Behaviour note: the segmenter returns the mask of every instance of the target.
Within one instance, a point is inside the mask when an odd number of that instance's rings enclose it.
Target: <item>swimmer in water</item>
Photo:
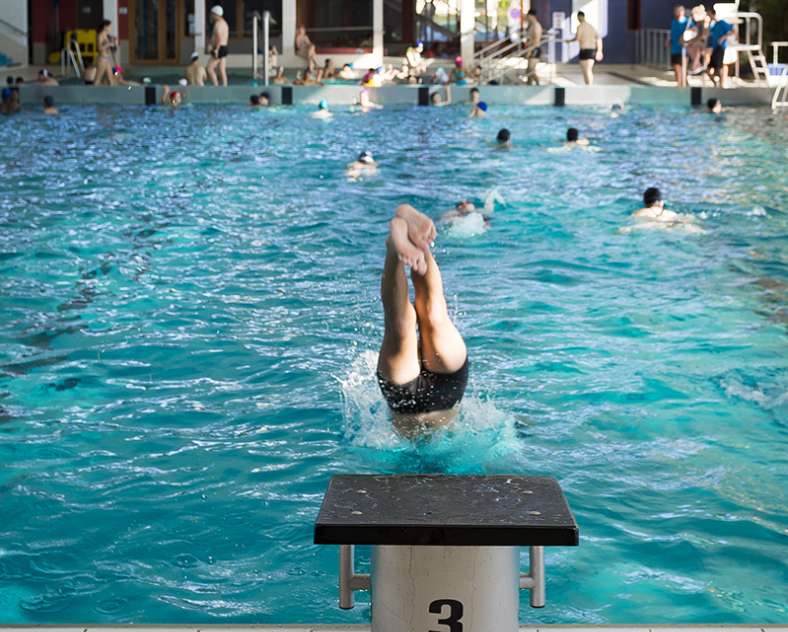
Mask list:
[[[48,95],[43,98],[43,113],[46,115],[58,115],[59,113],[58,109],[55,106],[54,98]]]
[[[454,209],[445,213],[441,217],[442,221],[453,223],[464,219],[470,217],[475,214],[481,215],[483,221],[484,227],[489,227],[489,217],[483,214],[475,207],[474,203],[466,199],[457,203]]]
[[[577,146],[588,146],[589,144],[588,139],[579,137],[579,131],[575,128],[568,128],[566,135],[566,147]]]
[[[311,114],[312,118],[328,120],[328,119],[332,118],[333,115],[328,108],[328,102],[324,99],[318,103],[318,109]]]
[[[511,134],[509,130],[503,127],[498,133],[496,137],[496,147],[499,149],[510,149],[512,146],[511,138]]]
[[[377,366],[377,378],[382,393],[393,415],[393,427],[404,437],[415,438],[425,432],[448,425],[455,419],[467,385],[468,373],[467,349],[463,339],[449,316],[440,271],[429,247],[437,234],[434,224],[429,218],[408,205],[400,205],[391,221],[381,285],[385,329]],[[405,266],[410,266],[415,295],[414,304],[410,300]]]
[[[383,109],[384,106],[376,103],[372,101],[369,92],[366,88],[362,88],[359,94],[358,104],[363,112],[367,112],[374,109]]]
[[[270,105],[270,94],[266,91],[264,91],[260,93],[259,98],[259,105],[262,107],[269,107]]]
[[[488,106],[486,102],[480,101],[474,105],[472,111],[471,109],[470,117],[475,118],[484,118],[488,110]]]
[[[367,151],[362,151],[356,160],[347,166],[346,173],[347,178],[351,180],[357,180],[362,177],[367,177],[377,175],[378,171],[378,166],[371,152]]]
[[[643,193],[643,201],[644,207],[633,213],[630,218],[637,220],[635,224],[630,226],[621,228],[620,233],[630,233],[635,230],[648,229],[680,229],[692,233],[704,233],[703,229],[698,226],[695,218],[691,215],[678,213],[666,209],[660,190],[655,187],[650,187]]]
[[[445,90],[445,97],[441,97],[441,95],[439,91],[432,92],[430,95],[430,103],[432,106],[439,107],[450,105],[452,101],[451,88],[450,84],[446,84],[444,88]]]
[[[718,116],[722,114],[723,110],[721,101],[717,98],[710,98],[707,102],[707,108],[709,112]]]
[[[166,83],[163,87],[162,101],[161,101],[162,105],[167,105],[174,108],[180,106],[182,102],[182,97],[181,92],[177,90],[172,90]]]
[[[611,110],[610,114],[611,118],[618,118],[623,112],[623,107],[620,103],[616,103],[611,106]]]

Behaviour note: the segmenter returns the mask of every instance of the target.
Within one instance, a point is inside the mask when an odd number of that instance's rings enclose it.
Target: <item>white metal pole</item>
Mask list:
[[[264,85],[269,86],[269,72],[270,66],[269,55],[270,43],[270,11],[265,11],[263,15],[263,40],[264,52],[263,56],[264,66],[263,74],[264,78]]]
[[[461,0],[460,11],[460,53],[463,59],[466,64],[471,64],[474,54],[475,26],[475,0]]]
[[[194,0],[194,26],[195,50],[201,54],[205,52],[206,44],[205,28],[206,20],[206,0]]]
[[[253,16],[252,33],[252,80],[256,79],[258,76],[258,42],[259,20],[259,15],[256,11]]]
[[[384,55],[384,41],[383,37],[384,25],[384,4],[383,0],[373,0],[373,56],[375,60],[374,64],[383,65]]]
[[[296,64],[294,43],[296,29],[297,11],[296,0],[282,0],[282,53],[283,59],[282,64]]]

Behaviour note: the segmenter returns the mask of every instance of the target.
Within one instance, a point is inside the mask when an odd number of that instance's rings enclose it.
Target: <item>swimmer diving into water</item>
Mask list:
[[[440,270],[429,248],[436,235],[434,223],[425,215],[408,205],[400,205],[391,221],[381,285],[381,300],[383,304],[385,330],[378,360],[377,377],[381,391],[393,414],[394,427],[403,436],[413,438],[426,431],[451,424],[456,415],[467,384],[468,372],[467,350],[463,339],[448,314]],[[410,302],[405,265],[410,266],[415,295],[414,303]]]

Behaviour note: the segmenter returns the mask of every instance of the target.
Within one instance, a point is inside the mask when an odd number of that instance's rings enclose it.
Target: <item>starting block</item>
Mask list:
[[[547,477],[414,475],[342,475],[331,479],[314,530],[314,543],[340,545],[339,607],[352,609],[354,590],[371,590],[373,632],[518,632],[519,589],[529,589],[531,607],[545,606],[544,546],[578,546],[579,530],[557,480]],[[373,545],[370,575],[355,574],[353,545]],[[528,574],[520,574],[520,546],[529,546],[530,566]]]

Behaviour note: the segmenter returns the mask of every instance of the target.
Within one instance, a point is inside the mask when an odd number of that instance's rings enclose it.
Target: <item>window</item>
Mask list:
[[[373,29],[372,0],[299,0],[297,7],[298,22],[306,26],[308,36],[318,49],[349,49],[356,50],[360,48],[371,49],[373,45],[372,40]]]

